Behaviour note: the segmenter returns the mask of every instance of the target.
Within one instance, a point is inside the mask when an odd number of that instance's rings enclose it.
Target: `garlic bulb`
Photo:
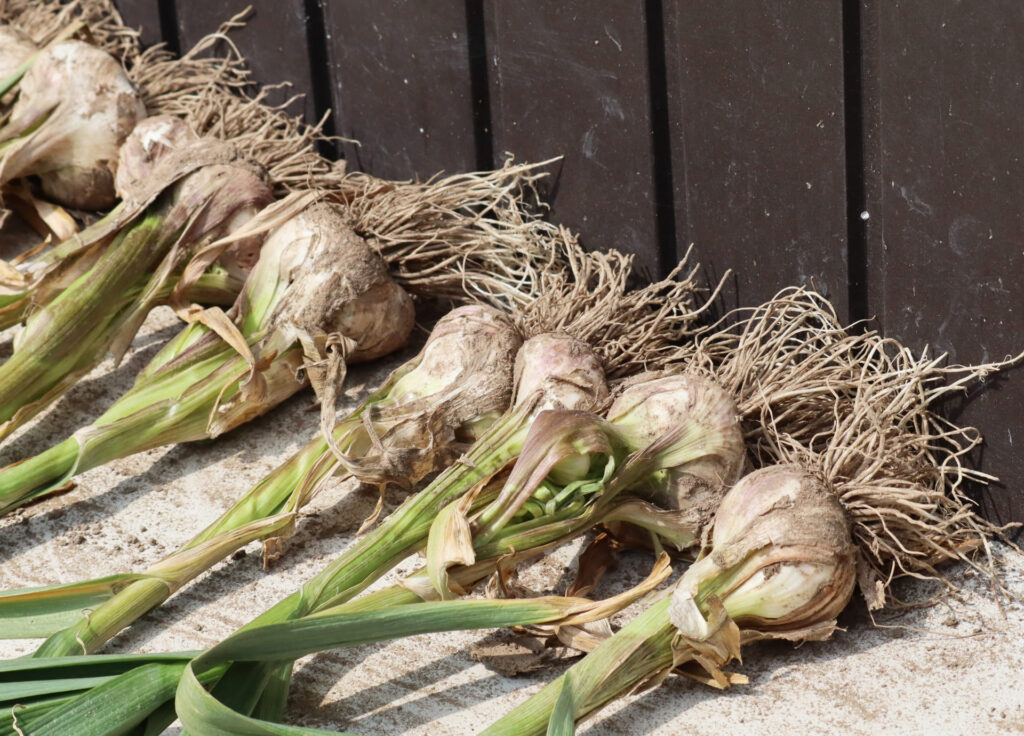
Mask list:
[[[7,128],[23,137],[6,152],[0,164],[0,182],[31,175],[38,175],[42,190],[47,197],[63,205],[84,209],[97,210],[110,208],[115,202],[114,182],[120,146],[145,113],[140,94],[129,80],[119,62],[99,48],[78,40],[70,40],[57,43],[45,49],[23,77]]]

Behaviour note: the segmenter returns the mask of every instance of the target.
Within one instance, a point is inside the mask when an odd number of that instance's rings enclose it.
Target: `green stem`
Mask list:
[[[322,438],[318,437],[276,469],[206,529],[155,566],[161,577],[134,582],[102,603],[77,623],[50,636],[33,655],[37,657],[71,656],[93,652],[148,611],[160,605],[178,589],[249,542],[281,533],[290,521],[284,518],[272,523],[258,524],[277,515],[298,510],[325,478],[336,470],[338,462]],[[336,427],[336,433],[341,436],[357,418],[352,418]]]
[[[676,632],[668,617],[670,599],[666,598],[650,606],[647,610],[573,666],[567,672],[483,731],[480,736],[543,736],[566,681],[570,678],[574,709],[574,716],[577,721],[617,697],[625,695],[645,679],[671,666],[673,661],[672,641]]]
[[[121,296],[134,288],[157,263],[168,245],[167,239],[161,236],[158,216],[149,216],[120,238],[91,269],[28,320],[14,354],[0,367],[0,423],[6,423],[18,414],[22,422],[55,397],[54,391],[74,376],[83,374],[102,358],[119,316],[127,306]]]
[[[31,656],[38,658],[83,655],[91,653],[123,629],[125,620],[133,621],[164,601],[171,591],[167,583],[158,579],[148,579],[134,582],[94,610],[77,625],[61,630],[47,639]],[[116,600],[118,605],[108,605]]]
[[[448,504],[495,474],[520,452],[525,431],[524,419],[518,411],[501,418],[470,450],[467,457],[446,469],[426,488],[409,498],[391,515],[372,531],[358,540],[324,570],[306,583],[299,592],[282,601],[253,621],[251,625],[303,616],[325,606],[336,605],[351,598],[363,590],[423,543],[435,516]]]
[[[33,499],[39,494],[34,491],[40,488],[54,489],[66,483],[74,474],[79,452],[79,443],[72,437],[37,455],[0,471],[0,515]]]
[[[238,633],[258,626],[300,618],[323,608],[344,603],[359,593],[414,551],[424,542],[434,517],[450,502],[491,477],[520,452],[529,423],[530,407],[523,406],[500,418],[470,450],[465,458],[443,471],[429,486],[405,501],[403,505],[371,532],[357,541],[327,567],[292,594],[241,628]],[[218,691],[218,695],[226,704],[241,712],[252,712],[269,681],[275,684],[267,696],[273,705],[261,707],[263,717],[276,718],[287,693],[291,662],[233,668],[219,686],[228,692]]]

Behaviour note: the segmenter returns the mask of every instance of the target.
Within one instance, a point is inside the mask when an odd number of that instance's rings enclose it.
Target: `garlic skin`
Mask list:
[[[671,431],[686,425],[692,427],[680,441],[698,457],[655,474],[643,496],[663,508],[674,510],[701,507],[703,523],[709,522],[726,489],[739,480],[746,462],[746,452],[737,408],[731,395],[709,379],[690,374],[674,375],[647,372],[632,380],[613,402],[607,418],[622,434],[631,450],[641,450]]]
[[[413,360],[396,370],[386,383],[386,397],[363,414],[377,433],[377,442],[372,441],[365,422],[356,422],[338,442],[347,446],[348,459],[344,463],[348,472],[365,483],[407,486],[420,480],[426,475],[453,462],[466,449],[461,443],[474,441],[508,409],[512,394],[512,366],[521,338],[511,320],[497,309],[482,305],[468,305],[453,310],[439,320],[421,351]]]
[[[0,25],[0,81],[4,80],[16,71],[38,48],[29,36],[12,26],[8,25]]]
[[[717,596],[738,626],[765,632],[802,630],[829,624],[848,603],[855,585],[855,548],[851,538],[849,523],[841,504],[820,479],[796,465],[765,467],[746,476],[724,497],[716,518],[710,553],[688,569],[679,581],[678,592],[704,602],[711,595]]]
[[[418,357],[416,366],[396,380],[391,392],[396,404],[403,405],[429,397],[444,394],[458,395],[458,411],[464,423],[486,414],[504,412],[511,402],[513,386],[513,368],[515,356],[522,344],[522,338],[510,319],[500,311],[490,306],[474,304],[459,307],[444,315],[436,324]]]
[[[153,172],[158,162],[171,151],[178,150],[199,139],[198,137],[182,119],[169,115],[160,115],[147,118],[138,123],[119,149],[115,187],[117,195],[120,199],[126,199],[139,190]]]
[[[261,167],[243,160],[230,163],[206,165],[188,174],[176,183],[170,193],[171,207],[167,225],[171,229],[189,227],[192,241],[213,240],[229,235],[254,217],[274,200],[272,190]],[[217,260],[233,277],[244,279],[258,260],[265,237],[258,235],[233,242]]]
[[[524,342],[516,357],[515,364],[516,406],[541,392],[541,398],[532,410],[534,416],[547,409],[595,411],[607,403],[609,391],[600,359],[587,343],[561,333],[544,333],[531,338]]]
[[[291,327],[312,336],[338,333],[354,341],[354,347],[344,358],[349,363],[371,360],[394,351],[405,344],[414,324],[414,309],[411,297],[391,278],[385,263],[370,247],[366,241],[351,230],[338,208],[327,204],[312,205],[266,240],[269,245],[273,238],[293,238],[296,244],[289,256],[281,261],[288,272],[287,290],[271,318],[274,323]]]
[[[43,51],[22,79],[18,98],[12,109],[10,126],[24,130],[44,115],[50,118],[20,146],[6,156],[0,168],[0,180],[6,181],[23,176],[38,175],[43,192],[49,199],[66,206],[90,210],[108,209],[116,202],[114,183],[120,147],[135,126],[146,114],[139,92],[129,80],[119,62],[99,48],[78,40],[68,40],[52,45]]]

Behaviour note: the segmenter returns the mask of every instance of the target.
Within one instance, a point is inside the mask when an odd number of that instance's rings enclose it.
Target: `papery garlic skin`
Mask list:
[[[169,115],[159,115],[144,119],[136,125],[119,149],[115,186],[118,198],[125,199],[131,197],[134,193],[147,186],[149,178],[160,160],[171,152],[183,149],[199,138],[183,119]]]
[[[817,626],[834,619],[850,599],[855,583],[855,552],[846,515],[838,500],[821,480],[795,464],[767,467],[745,476],[724,498],[716,517],[710,552],[683,575],[678,585],[700,602],[716,595],[738,625],[767,631],[792,630]]]
[[[704,522],[709,521],[724,491],[740,478],[746,462],[746,452],[737,408],[731,395],[709,379],[690,374],[673,375],[642,374],[628,384],[609,409],[608,419],[622,434],[631,449],[641,450],[673,430],[688,425],[689,429],[680,440],[692,458],[658,473],[651,480],[649,489],[644,496],[663,508],[676,510],[701,505],[706,507]]]
[[[497,401],[489,399],[476,409],[476,414],[505,410],[511,401],[514,359],[522,344],[522,338],[509,318],[496,309],[485,305],[474,304],[458,307],[441,318],[431,332],[415,367],[396,381],[392,391],[397,403],[406,403],[444,391],[453,390],[457,381],[468,380],[478,388],[468,392],[464,386],[459,394],[500,394]]]
[[[524,343],[516,357],[515,367],[516,401],[517,405],[541,392],[541,399],[533,406],[533,415],[549,409],[592,411],[600,407],[608,400],[609,392],[600,359],[587,343],[561,333],[545,333],[530,338]]]
[[[50,116],[16,151],[12,151],[3,162],[0,179],[6,181],[23,176],[38,175],[43,193],[58,204],[89,210],[107,209],[116,202],[115,178],[120,146],[146,113],[140,94],[128,78],[120,63],[109,54],[94,46],[78,40],[66,40],[44,49],[21,80],[19,96],[12,109],[10,126],[16,129],[28,128],[42,116]]]

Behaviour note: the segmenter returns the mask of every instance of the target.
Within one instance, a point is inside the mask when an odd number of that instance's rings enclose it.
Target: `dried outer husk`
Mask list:
[[[711,547],[703,558],[686,570],[674,588],[667,614],[676,631],[672,669],[690,660],[706,673],[689,672],[693,676],[721,689],[730,686],[732,680],[720,669],[733,659],[740,660],[740,644],[765,638],[778,638],[792,641],[825,640],[836,630],[836,618],[849,601],[856,586],[857,551],[851,537],[849,518],[833,492],[821,478],[796,465],[767,466],[744,477],[724,498],[715,522]],[[648,684],[655,684],[668,670],[653,675]]]
[[[823,475],[848,510],[860,553],[859,586],[870,608],[901,604],[891,596],[890,583],[903,575],[943,580],[938,564],[962,559],[973,565],[973,552],[987,549],[987,539],[1002,532],[979,515],[967,494],[967,484],[990,482],[992,477],[969,467],[968,456],[982,441],[975,428],[960,426],[940,415],[939,404],[983,385],[990,374],[1011,364],[1013,360],[972,366],[946,365],[945,356],[916,355],[896,340],[883,338],[876,331],[842,326],[829,302],[811,290],[789,288],[759,307],[736,312],[679,350],[678,364],[709,375],[735,395],[754,467],[777,463],[798,463]],[[1000,586],[988,565],[980,568]]]
[[[700,604],[716,596],[737,625],[765,631],[795,631],[831,624],[848,602],[856,585],[856,549],[852,541],[848,516],[836,496],[822,479],[795,464],[764,467],[745,476],[724,496],[715,520],[709,551],[685,572],[675,588]],[[794,574],[787,573],[786,568],[795,568]]]
[[[193,145],[201,137],[184,121],[171,115],[151,115],[137,124],[119,149],[115,187],[118,198],[131,201],[140,199],[136,193],[148,189],[161,161],[173,152]]]
[[[7,143],[0,160],[0,183],[30,175],[38,175],[41,188],[47,197],[63,205],[90,210],[107,209],[115,203],[114,181],[119,148],[136,124],[146,113],[141,97],[117,60],[99,48],[79,40],[66,40],[45,48],[20,81],[19,94],[1,135]]]
[[[337,206],[321,203],[309,207],[302,216],[316,233],[334,233],[331,237],[316,235],[305,259],[294,268],[288,287],[269,318],[272,331],[265,340],[261,351],[280,354],[298,343],[305,357],[305,373],[321,401],[321,430],[338,455],[344,454],[333,440],[337,394],[345,380],[347,365],[371,360],[390,353],[404,345],[414,325],[415,313],[411,297],[391,278],[385,263],[361,237],[347,227],[343,216]]]

